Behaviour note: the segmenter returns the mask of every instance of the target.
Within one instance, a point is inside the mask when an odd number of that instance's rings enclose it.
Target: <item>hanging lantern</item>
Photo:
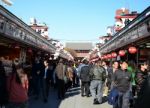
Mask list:
[[[116,58],[117,57],[117,53],[116,52],[112,52],[111,54],[112,58]]]
[[[135,47],[129,47],[128,51],[130,52],[128,53],[135,54],[137,52],[137,48]]]
[[[111,54],[107,54],[107,58],[109,59],[112,58]]]
[[[29,53],[32,53],[32,49],[30,47],[28,50]]]
[[[104,56],[101,56],[102,61],[104,58]]]
[[[119,53],[120,56],[125,56],[125,50],[120,50]]]
[[[104,55],[104,59],[107,59],[107,55]]]
[[[17,43],[15,46],[15,49],[20,49],[20,47]]]

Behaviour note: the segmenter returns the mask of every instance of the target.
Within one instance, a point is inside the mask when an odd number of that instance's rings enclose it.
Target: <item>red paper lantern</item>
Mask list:
[[[104,58],[104,56],[101,56],[102,61]]]
[[[32,49],[30,47],[28,50],[29,53],[32,53]]]
[[[107,58],[110,59],[112,57],[111,54],[107,54]]]
[[[124,50],[120,50],[119,53],[120,56],[125,56],[125,51]]]
[[[20,47],[17,43],[15,46],[15,49],[20,49]]]
[[[112,54],[111,52],[112,58],[116,58],[117,57],[117,53],[116,52],[112,52]]]
[[[128,51],[130,52],[128,53],[135,54],[137,52],[137,48],[135,47],[129,47]]]
[[[107,59],[107,55],[104,55],[104,59]]]

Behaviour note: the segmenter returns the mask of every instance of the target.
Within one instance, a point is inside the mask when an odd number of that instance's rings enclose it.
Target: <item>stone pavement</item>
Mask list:
[[[56,90],[52,89],[50,91],[49,99],[48,103],[44,103],[41,99],[35,100],[31,98],[29,101],[29,108],[112,108],[112,106],[108,105],[106,101],[105,103],[98,105],[93,105],[93,102],[92,97],[81,97],[80,90],[80,89],[78,86],[77,88],[73,88],[69,90],[66,94],[66,98],[62,100],[58,100],[57,97],[57,95]]]

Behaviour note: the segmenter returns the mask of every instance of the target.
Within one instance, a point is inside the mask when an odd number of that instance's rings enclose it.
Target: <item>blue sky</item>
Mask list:
[[[9,7],[10,6],[6,6],[7,9],[20,18],[22,18],[22,20],[28,24],[29,24],[30,20],[31,17],[35,17],[39,22],[45,22],[49,27],[49,37],[52,38],[60,40],[61,42],[72,41],[70,40],[77,41],[88,41],[97,42],[99,37],[99,36],[106,35],[106,30],[107,26],[113,25],[115,20],[114,19],[116,9],[123,8],[121,7],[129,8],[131,12],[137,10],[135,11],[141,12],[150,5],[150,1],[148,0],[11,0],[13,3],[13,5]]]

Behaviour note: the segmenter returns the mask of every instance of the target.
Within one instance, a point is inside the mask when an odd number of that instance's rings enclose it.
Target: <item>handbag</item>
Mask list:
[[[119,94],[117,89],[115,88],[113,88],[110,92],[108,96],[108,104],[112,105],[116,105],[116,104],[118,100],[118,96]]]

